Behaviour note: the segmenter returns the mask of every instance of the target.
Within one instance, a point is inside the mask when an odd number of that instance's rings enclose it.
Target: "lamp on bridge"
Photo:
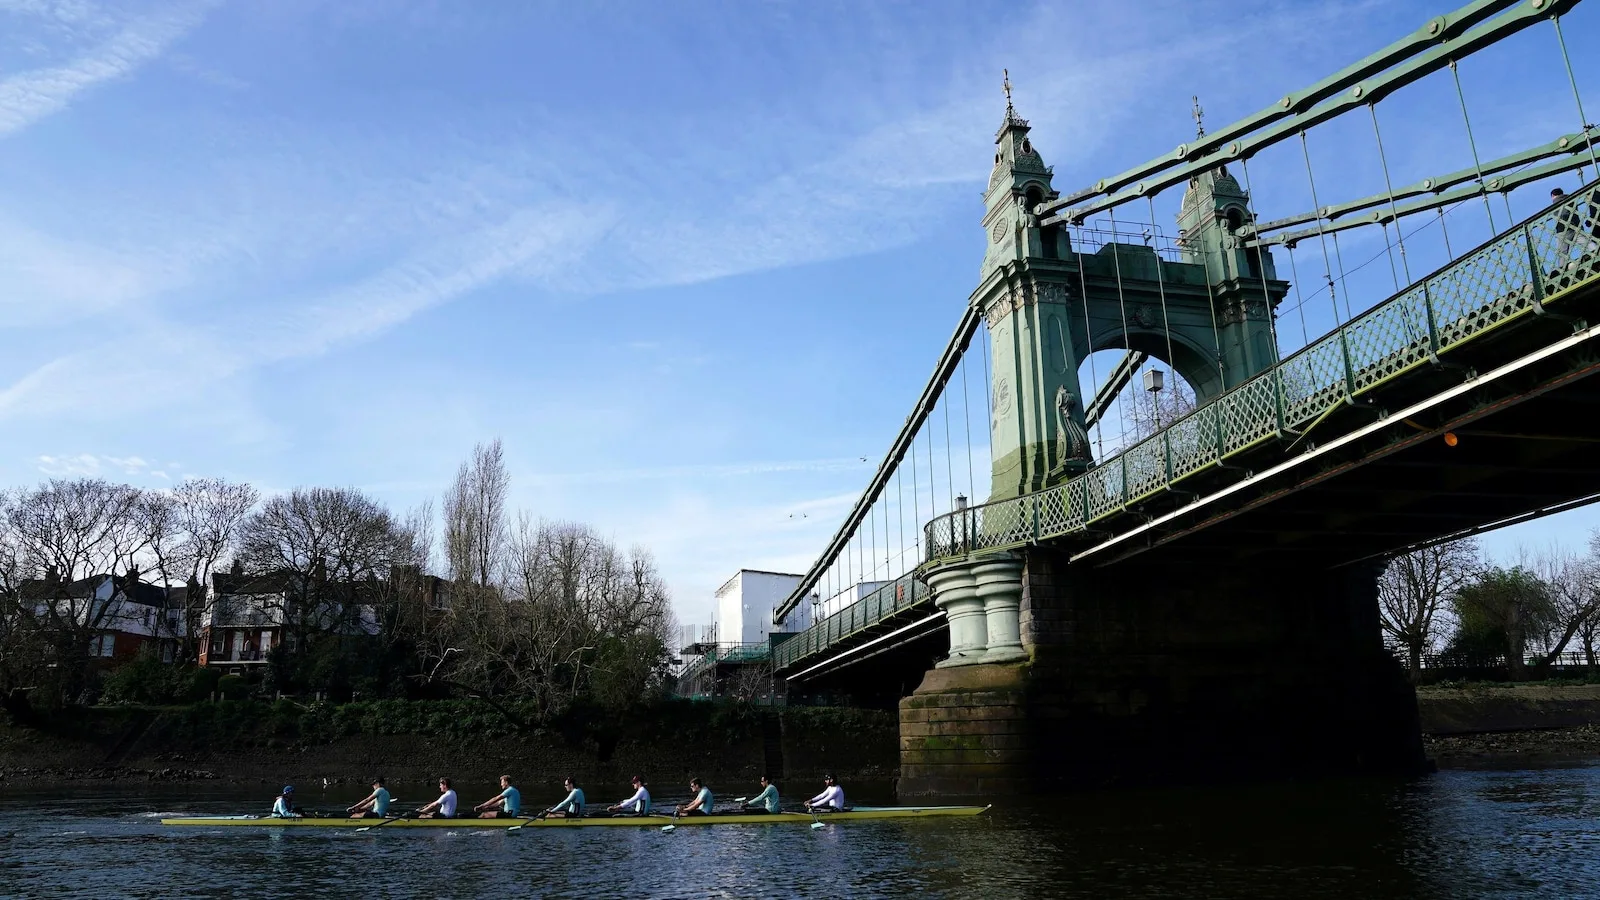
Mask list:
[[[1145,372],[1143,376],[1144,389],[1148,392],[1155,393],[1162,391],[1164,387],[1164,371],[1157,369],[1150,369]]]

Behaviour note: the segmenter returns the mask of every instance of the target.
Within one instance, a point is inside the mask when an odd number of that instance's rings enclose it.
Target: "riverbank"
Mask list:
[[[208,781],[245,784],[300,783],[361,784],[379,772],[398,782],[426,782],[441,775],[489,781],[502,772],[516,772],[521,779],[559,781],[568,774],[587,781],[626,783],[631,774],[642,773],[655,780],[686,780],[691,776],[752,781],[761,775],[815,781],[827,770],[846,778],[892,778],[898,766],[897,720],[891,712],[801,707],[773,710],[732,705],[670,701],[616,716],[576,715],[540,727],[518,726],[496,709],[474,701],[388,701],[341,705],[227,701],[182,707],[118,707],[72,710],[26,725],[0,719],[0,785],[36,782]]]
[[[1418,700],[1426,753],[1442,768],[1490,768],[1559,765],[1600,759],[1600,685],[1545,683],[1482,683],[1418,688]]]

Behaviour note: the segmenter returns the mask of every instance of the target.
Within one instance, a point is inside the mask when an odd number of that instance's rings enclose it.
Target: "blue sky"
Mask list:
[[[310,484],[357,485],[401,509],[438,495],[475,441],[504,439],[519,506],[535,516],[579,520],[656,552],[686,622],[709,621],[711,591],[738,566],[801,570],[822,546],[897,430],[973,288],[985,243],[978,222],[1007,66],[1020,109],[1064,192],[1164,152],[1191,135],[1191,93],[1215,126],[1243,116],[1412,30],[1449,4],[1310,2],[991,3],[943,2],[582,3],[313,2],[227,3],[0,0],[0,485],[93,473],[156,487],[192,474],[249,480],[269,491]],[[1551,30],[1545,25],[1461,64],[1475,135],[1484,159],[1547,141],[1579,124]],[[1379,107],[1396,185],[1472,163],[1452,83],[1436,76]],[[1310,147],[1323,204],[1383,189],[1369,121],[1313,131]],[[1298,146],[1251,162],[1259,213],[1269,219],[1311,206]],[[1354,233],[1340,247],[1349,268],[1373,258],[1347,285],[1357,310],[1392,291],[1381,233]],[[1600,109],[1599,12],[1579,7],[1564,25],[1591,111]],[[1580,543],[1599,518],[1586,511],[1499,535],[1491,545]],[[1487,235],[1481,208],[1453,210],[1447,224],[1458,250]],[[1332,324],[1325,297],[1305,301],[1311,338]],[[1320,252],[1302,244],[1296,260],[1308,284],[1322,274]],[[1435,267],[1425,232],[1411,239],[1414,270]],[[1543,190],[1525,189],[1511,197],[1518,216],[1542,205]],[[1284,312],[1286,350],[1298,345],[1299,309]],[[1157,202],[1168,229],[1176,193]]]

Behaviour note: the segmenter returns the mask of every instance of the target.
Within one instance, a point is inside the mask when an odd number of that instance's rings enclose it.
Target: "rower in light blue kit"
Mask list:
[[[347,808],[351,818],[381,818],[385,816],[391,800],[391,795],[385,786],[385,780],[381,775],[372,781],[372,793],[361,801]]]
[[[678,815],[709,815],[713,812],[714,802],[714,795],[698,778],[691,779],[690,788],[694,795],[693,799],[687,804],[678,806],[676,811]]]
[[[649,814],[651,805],[650,793],[641,777],[636,775],[632,778],[631,783],[634,788],[634,794],[625,800],[608,808],[609,812],[626,816],[643,816]]]
[[[274,802],[271,817],[276,818],[298,818],[302,817],[300,810],[293,806],[294,787],[286,784]]]
[[[568,776],[564,781],[564,787],[568,792],[567,796],[561,802],[546,810],[545,816],[555,818],[582,818],[584,814],[585,794],[572,777]]]
[[[520,791],[513,786],[511,775],[501,775],[499,781],[502,790],[494,797],[475,807],[474,811],[479,813],[479,818],[517,818],[520,814]],[[490,809],[498,804],[500,809]]]
[[[775,814],[781,811],[779,796],[776,786],[770,782],[768,776],[764,775],[760,779],[763,790],[749,801],[743,805],[743,811],[753,813],[766,813]]]

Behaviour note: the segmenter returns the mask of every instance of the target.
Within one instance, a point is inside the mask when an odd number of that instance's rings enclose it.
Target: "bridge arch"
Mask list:
[[[1174,321],[1169,343],[1169,334],[1155,327],[1132,325],[1125,329],[1116,323],[1099,325],[1091,334],[1090,341],[1075,349],[1078,359],[1087,359],[1091,346],[1095,352],[1105,350],[1126,350],[1142,352],[1163,363],[1182,377],[1194,391],[1199,402],[1203,403],[1220,394],[1224,389],[1218,366],[1213,334],[1192,335]]]

